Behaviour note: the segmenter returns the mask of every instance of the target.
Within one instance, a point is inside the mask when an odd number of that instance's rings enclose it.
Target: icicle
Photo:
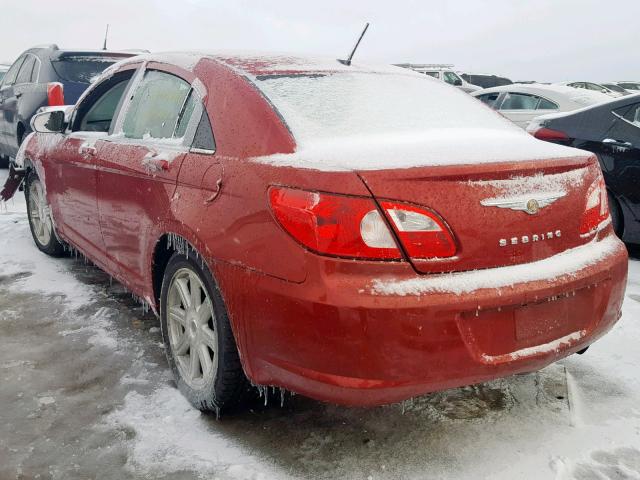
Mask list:
[[[281,387],[279,387],[280,393],[280,397],[281,403],[280,401],[280,406],[282,409],[284,405],[285,395],[285,389]]]

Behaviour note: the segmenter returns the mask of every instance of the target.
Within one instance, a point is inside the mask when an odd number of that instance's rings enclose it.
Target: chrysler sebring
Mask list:
[[[33,239],[40,250],[54,256],[74,248],[122,283],[159,315],[169,365],[183,394],[201,410],[229,409],[254,385],[279,387],[325,401],[348,405],[379,405],[438,390],[536,370],[587,347],[610,329],[620,316],[627,271],[627,251],[612,231],[603,177],[594,154],[537,140],[473,98],[444,83],[405,69],[284,56],[177,53],[134,57],[112,66],[87,90],[72,109],[46,111],[33,118],[33,133],[18,152],[16,168],[2,195],[9,197],[23,181]]]

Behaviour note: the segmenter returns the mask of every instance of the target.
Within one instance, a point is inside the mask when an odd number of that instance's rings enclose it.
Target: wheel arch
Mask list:
[[[625,225],[627,225],[627,216],[628,212],[626,210],[623,206],[623,202],[618,197],[608,186],[607,188],[608,197],[609,203],[612,198],[615,203],[609,206],[610,210],[613,206],[617,210],[618,216],[621,223],[620,228],[620,236],[624,238],[625,230]]]
[[[204,253],[206,249],[195,237],[193,242],[185,235],[171,231],[165,231],[158,236],[152,251],[150,261],[150,269],[152,288],[152,297],[157,315],[161,316],[160,301],[164,276],[168,262],[175,252],[184,253],[195,256],[203,268],[208,269],[225,305],[236,344],[240,353],[240,358],[244,372],[251,379],[251,366],[248,360],[246,329],[240,325],[234,315],[214,270],[209,264],[214,260]]]

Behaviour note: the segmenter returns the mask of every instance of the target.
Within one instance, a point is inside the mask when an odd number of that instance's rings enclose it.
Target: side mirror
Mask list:
[[[40,113],[34,116],[31,122],[32,130],[39,133],[62,133],[66,127],[65,118],[65,112],[61,110],[54,110]]]
[[[459,79],[454,80],[454,81],[453,85],[456,86],[462,86],[462,80],[458,78]]]

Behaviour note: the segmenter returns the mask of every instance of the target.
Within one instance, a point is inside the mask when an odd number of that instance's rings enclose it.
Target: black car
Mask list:
[[[482,74],[465,74],[467,73],[461,75],[466,81],[474,85],[479,86],[483,88],[490,88],[498,86],[509,85],[513,83],[510,79],[494,75]]]
[[[640,243],[640,94],[635,94],[564,114],[555,114],[534,119],[528,129],[536,138],[587,150],[596,154],[601,166],[608,191],[610,209],[615,231],[626,242],[636,244]]]
[[[13,63],[0,82],[0,166],[6,166],[10,157],[14,157],[22,141],[31,130],[30,125],[31,117],[43,106],[73,105],[95,77],[114,62],[135,55],[130,52],[61,50],[55,44],[28,49]]]

